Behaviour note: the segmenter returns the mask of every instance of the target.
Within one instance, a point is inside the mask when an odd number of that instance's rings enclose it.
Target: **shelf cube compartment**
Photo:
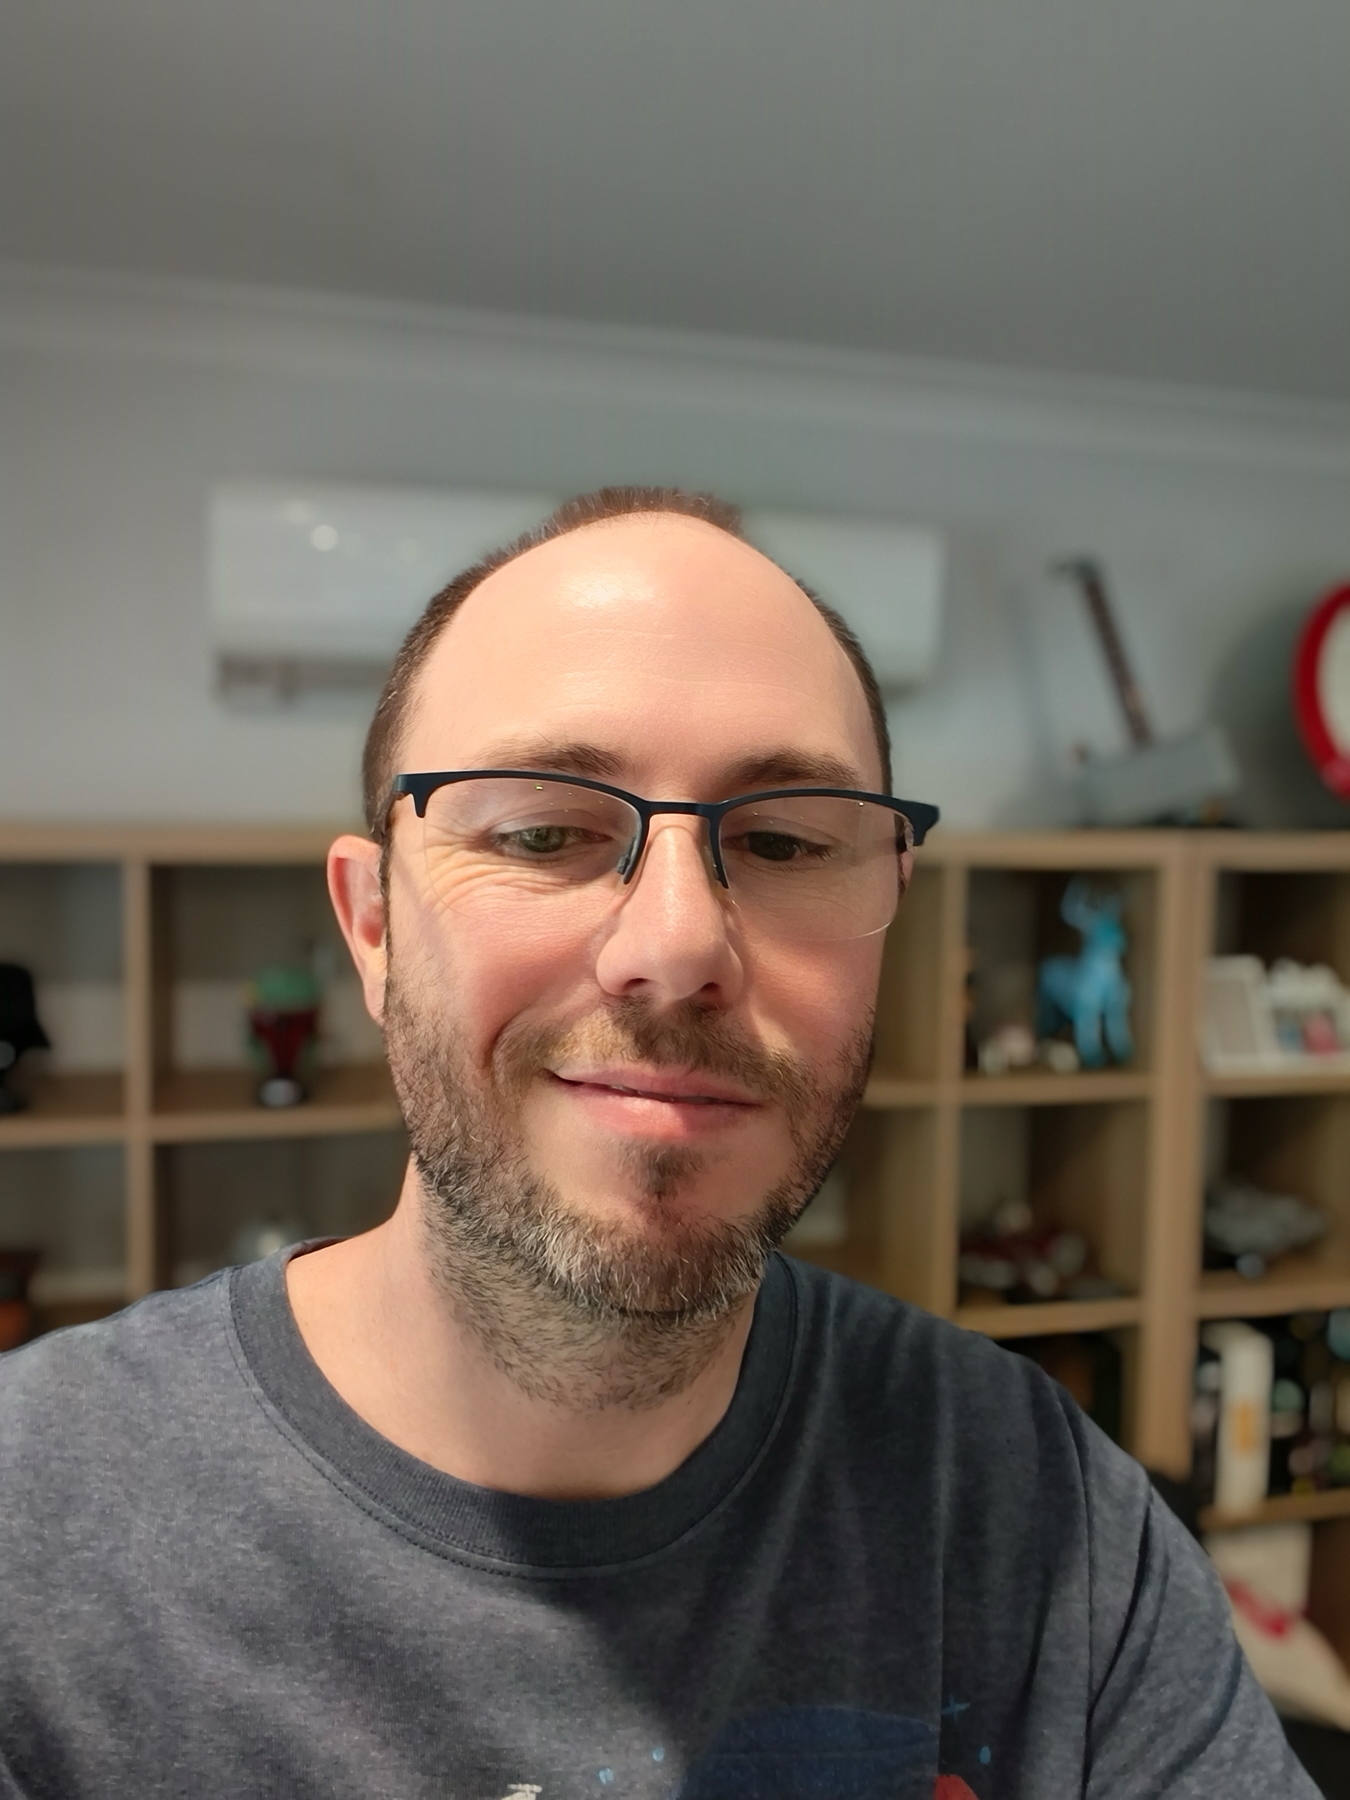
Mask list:
[[[1252,1280],[1230,1269],[1207,1269],[1201,1276],[1200,1316],[1268,1315],[1301,1307],[1350,1305],[1350,1092],[1264,1095],[1211,1101],[1207,1110],[1206,1175],[1209,1185],[1225,1178],[1247,1183],[1273,1194],[1292,1194],[1320,1209],[1328,1222],[1325,1234],[1316,1244],[1268,1259],[1265,1273]]]
[[[1218,876],[1215,897],[1213,953],[1220,955],[1253,954],[1269,965],[1283,958],[1307,964],[1325,963],[1332,967],[1344,982],[1350,983],[1350,872],[1295,870],[1222,870]]]
[[[325,1137],[247,1139],[162,1146],[156,1153],[156,1181],[164,1260],[172,1285],[187,1285],[226,1265],[251,1259],[289,1242],[312,1237],[345,1237],[373,1227],[392,1212],[399,1194],[407,1159],[407,1141],[401,1130]]]
[[[967,941],[969,962],[966,1067],[978,1070],[981,1053],[1003,1028],[1017,1027],[1037,1039],[1044,1021],[1039,1017],[1038,975],[1047,957],[1077,959],[1083,951],[1084,937],[1060,916],[1065,894],[1078,872],[1071,869],[974,868],[970,871],[967,906]],[[1139,1071],[1150,1067],[1153,1039],[1157,877],[1150,871],[1122,869],[1082,871],[1093,895],[1118,895],[1122,903],[1121,921],[1126,941],[1122,967],[1131,990],[1128,1014],[1134,1054],[1123,1063],[1108,1052],[1103,1068]],[[1070,1042],[1072,1035],[1061,1018],[1057,1035]]]
[[[0,962],[19,964],[34,977],[37,1018],[50,1041],[50,1050],[34,1049],[21,1058],[6,1084],[26,1102],[26,1116],[56,1119],[114,1117],[122,1110],[125,1055],[125,1009],[123,983],[123,921],[121,871],[115,863],[0,863]]]
[[[1140,1102],[1031,1107],[966,1105],[960,1123],[958,1230],[990,1247],[987,1255],[973,1250],[970,1261],[996,1265],[1001,1250],[1029,1273],[1018,1276],[1014,1290],[1022,1301],[1100,1303],[1138,1292],[1142,1274],[1144,1201],[1147,1147],[1147,1108]],[[963,1303],[997,1307],[1008,1293],[1010,1271],[1006,1264],[977,1281],[967,1275]],[[1069,1272],[1068,1245],[1023,1257],[1018,1253],[1052,1233],[1072,1234],[1084,1242],[1089,1258],[1081,1272]],[[1083,1285],[1093,1276],[1110,1285],[1115,1294]]]
[[[124,1161],[120,1147],[73,1145],[59,1147],[8,1150],[0,1159],[0,1249],[38,1251],[40,1259],[29,1285],[29,1296],[41,1328],[74,1323],[115,1310],[125,1302]]]
[[[157,1110],[170,1113],[225,1111],[254,1105],[259,1074],[249,1054],[248,997],[250,982],[267,968],[300,967],[315,976],[321,995],[320,1034],[312,1097],[339,1104],[384,1099],[390,1094],[379,1031],[366,1013],[358,982],[332,912],[320,865],[170,865],[154,870],[154,1029]]]

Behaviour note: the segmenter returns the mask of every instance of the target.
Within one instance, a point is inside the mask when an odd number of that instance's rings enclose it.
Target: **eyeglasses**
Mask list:
[[[556,774],[494,769],[401,774],[393,781],[388,807],[410,794],[421,826],[421,848],[430,888],[444,907],[550,908],[559,928],[586,928],[637,875],[654,817],[664,814],[693,815],[707,822],[706,854],[713,876],[751,927],[800,940],[839,941],[871,936],[891,923],[902,891],[901,855],[921,842],[940,814],[935,806],[855,790],[811,787],[773,789],[712,803],[648,800],[602,782]]]

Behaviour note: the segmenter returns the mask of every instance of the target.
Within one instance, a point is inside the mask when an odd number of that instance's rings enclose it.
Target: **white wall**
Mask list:
[[[1122,732],[1077,600],[1043,575],[1054,553],[1090,549],[1108,561],[1124,626],[1160,729],[1182,729],[1209,708],[1233,724],[1254,777],[1249,806],[1256,823],[1340,819],[1301,767],[1283,712],[1292,621],[1335,579],[1350,579],[1350,415],[1260,403],[909,365],[889,359],[285,297],[9,271],[0,273],[0,818],[347,819],[355,814],[361,720],[231,716],[213,699],[206,627],[204,502],[211,482],[231,476],[308,477],[571,492],[609,481],[672,481],[709,486],[748,504],[887,516],[940,526],[954,542],[954,572],[938,678],[895,710],[898,791],[938,801],[955,824],[1023,822],[1052,813],[1040,796],[1067,769],[1075,743],[1114,747]]]

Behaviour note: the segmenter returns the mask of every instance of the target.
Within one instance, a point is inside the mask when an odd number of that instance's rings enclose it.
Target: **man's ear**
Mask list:
[[[387,925],[385,904],[380,881],[381,846],[368,839],[346,834],[335,841],[328,854],[327,873],[330,898],[362,984],[366,1007],[377,1024],[383,1020],[387,971]]]

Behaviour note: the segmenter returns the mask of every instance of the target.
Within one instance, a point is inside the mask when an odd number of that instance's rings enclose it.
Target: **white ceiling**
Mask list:
[[[913,354],[1350,400],[1350,3],[1342,0],[417,0],[0,0],[0,256],[886,349]]]

